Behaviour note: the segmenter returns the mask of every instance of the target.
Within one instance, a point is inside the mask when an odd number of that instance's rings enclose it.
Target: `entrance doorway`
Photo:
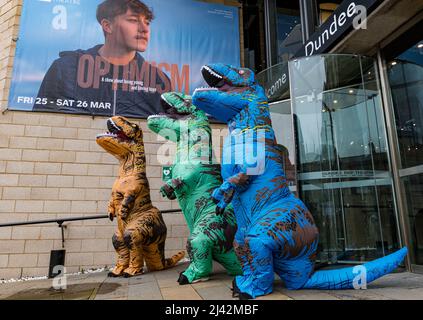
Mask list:
[[[289,65],[291,88],[291,99],[297,154],[297,186],[299,195],[312,212],[320,231],[320,243],[318,259],[322,262],[337,263],[359,263],[377,258],[391,253],[399,248],[397,215],[395,207],[393,186],[389,161],[385,123],[382,110],[377,70],[373,59],[352,55],[322,55],[291,61]]]
[[[401,181],[402,194],[406,203],[405,224],[405,233],[409,241],[409,252],[413,271],[423,272],[423,143],[423,38],[421,32],[423,25],[423,20],[405,34],[397,39],[384,50],[383,54],[386,61],[386,75],[389,83],[392,100],[392,106],[395,122],[393,126],[396,130],[397,144],[397,150],[399,157],[398,171]]]

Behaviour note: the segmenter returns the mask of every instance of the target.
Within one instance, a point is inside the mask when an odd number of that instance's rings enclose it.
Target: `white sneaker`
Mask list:
[[[208,277],[204,278],[200,278],[193,281],[192,284],[202,282],[208,281],[210,278]]]

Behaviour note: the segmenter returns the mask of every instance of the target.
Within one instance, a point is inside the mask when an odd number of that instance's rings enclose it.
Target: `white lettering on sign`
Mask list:
[[[287,83],[287,74],[283,74],[267,91],[267,96],[270,97],[274,95],[281,87]]]
[[[322,31],[318,38],[310,41],[306,43],[305,48],[305,56],[311,56],[320,49],[327,43],[330,42],[331,37],[335,35],[338,31],[340,27],[344,26],[347,22],[347,19],[355,18],[352,22],[354,29],[367,29],[367,11],[366,7],[361,5],[356,5],[353,1],[347,8],[346,12],[342,12],[338,14],[333,14],[332,19],[333,19],[329,27]]]

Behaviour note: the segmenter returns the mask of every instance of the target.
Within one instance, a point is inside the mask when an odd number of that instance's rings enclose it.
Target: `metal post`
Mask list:
[[[265,28],[266,50],[266,61],[267,67],[271,67],[273,64],[272,45],[274,45],[276,39],[273,39],[272,34],[272,29],[271,24],[272,15],[271,2],[273,2],[273,0],[264,0],[264,8],[265,24]]]
[[[403,189],[401,185],[401,178],[399,172],[401,161],[399,153],[398,142],[396,132],[395,119],[392,104],[392,100],[389,93],[389,82],[387,78],[385,62],[379,49],[377,57],[378,68],[381,86],[384,115],[385,115],[389,148],[389,153],[391,162],[394,186],[395,195],[394,199],[396,204],[397,212],[396,219],[397,217],[397,230],[401,247],[404,243],[409,248],[411,248],[409,234],[407,230],[407,210],[406,201],[402,191]],[[410,251],[406,258],[406,268],[411,272],[411,259],[410,257],[411,253]]]
[[[300,4],[300,10],[302,30],[303,40],[304,45],[315,31],[318,21],[317,18],[316,0],[299,0]]]
[[[59,221],[61,222],[58,222],[60,228],[61,228],[62,244],[62,248],[65,248],[65,243],[64,232],[64,228],[67,227],[63,225],[64,221]]]

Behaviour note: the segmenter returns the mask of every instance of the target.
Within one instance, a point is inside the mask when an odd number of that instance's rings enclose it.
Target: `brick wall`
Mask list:
[[[16,222],[58,218],[106,214],[107,203],[118,168],[117,160],[105,152],[95,142],[95,136],[105,130],[105,118],[97,117],[25,112],[7,111],[0,115],[0,223]],[[55,224],[33,226],[0,228],[0,279],[47,275],[51,250],[62,249],[61,229]],[[111,240],[116,224],[106,220],[93,220],[91,221],[66,223],[65,235],[66,263],[67,272],[76,272],[83,269],[112,266],[115,260],[115,254]],[[19,17],[21,10],[22,0],[0,0],[0,106],[2,110],[7,109],[7,101],[12,73],[13,60],[18,32]],[[160,196],[158,191],[162,184],[161,178],[162,170],[156,156],[158,148],[164,143],[158,141],[157,136],[147,129],[145,120],[136,121],[144,131],[147,160],[147,172],[150,183],[153,203],[161,210],[179,208],[176,201],[166,201]],[[165,214],[164,218],[168,228],[168,238],[166,244],[166,256],[185,248],[188,231],[182,214]],[[214,126],[218,133],[222,126]]]
[[[8,111],[0,117],[1,148],[0,153],[0,223],[27,221],[105,214],[112,185],[118,171],[117,160],[98,146],[95,141],[95,136],[105,130],[105,118],[95,118],[80,116]],[[61,230],[56,224],[19,227],[0,228],[0,278],[9,278],[23,276],[45,275],[48,271],[50,250],[62,249]],[[66,223],[65,235],[66,265],[68,272],[75,272],[83,268],[112,266],[115,256],[111,241],[116,225],[106,220],[93,220],[91,221]],[[154,205],[163,210],[180,208],[176,201],[168,201],[161,197],[159,190],[162,184],[162,170],[156,156],[157,150],[164,142],[157,141],[157,136],[147,129],[145,120],[136,121],[143,129],[147,159],[147,173],[151,188],[151,194]],[[179,214],[163,214],[168,228],[168,237],[165,254],[170,255],[184,248],[188,232],[183,216]]]

